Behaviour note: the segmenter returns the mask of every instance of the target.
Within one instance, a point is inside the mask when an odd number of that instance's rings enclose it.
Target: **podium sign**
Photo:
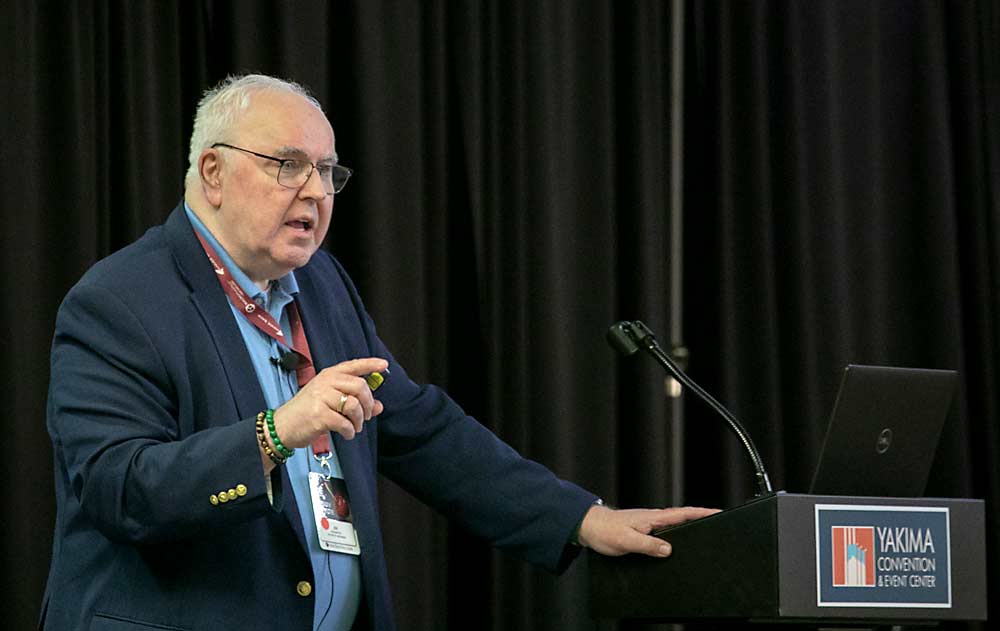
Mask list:
[[[896,623],[986,619],[985,512],[982,500],[824,496],[779,493],[655,534],[673,544],[674,552],[667,560],[642,556],[606,557],[590,552],[591,615],[598,618],[623,618],[674,622],[716,620],[773,622]]]
[[[826,504],[816,504],[815,509],[816,539],[817,605],[821,607],[877,607],[894,608],[927,607],[948,608],[952,606],[951,591],[949,509],[945,507],[920,507]]]

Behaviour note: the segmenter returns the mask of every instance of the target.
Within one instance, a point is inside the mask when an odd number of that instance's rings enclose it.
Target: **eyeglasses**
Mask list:
[[[211,148],[222,147],[229,148],[279,163],[276,180],[279,184],[287,188],[298,189],[305,185],[315,169],[318,173],[325,190],[328,194],[335,194],[342,191],[353,172],[350,168],[337,164],[322,163],[318,165],[307,160],[280,158],[259,153],[240,147],[224,143],[214,143]]]

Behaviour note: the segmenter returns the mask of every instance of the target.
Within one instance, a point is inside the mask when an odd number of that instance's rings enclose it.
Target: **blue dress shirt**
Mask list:
[[[285,463],[308,544],[314,579],[313,591],[315,598],[314,631],[350,630],[360,605],[361,585],[360,563],[357,556],[325,551],[320,546],[312,509],[308,475],[310,471],[320,471],[319,465],[309,447],[299,450]],[[284,370],[272,362],[270,358],[279,356],[279,349],[286,351],[277,341],[260,331],[230,303],[232,311],[248,350],[268,407],[275,410],[295,395],[298,389],[295,373]],[[293,272],[272,283],[268,292],[264,292],[251,281],[189,207],[185,204],[185,210],[193,227],[208,242],[245,293],[279,322],[287,338],[291,340],[291,330],[285,308],[299,291]],[[332,477],[344,478],[335,449],[329,460]]]

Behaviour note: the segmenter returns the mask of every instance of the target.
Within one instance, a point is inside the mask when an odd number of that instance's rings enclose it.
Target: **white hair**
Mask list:
[[[215,143],[225,141],[229,131],[249,106],[254,93],[262,91],[281,91],[296,94],[303,97],[322,112],[322,105],[300,84],[265,75],[251,74],[249,75],[231,75],[216,86],[205,92],[197,107],[190,143],[189,156],[189,165],[185,178],[185,183],[190,186],[195,184],[199,178],[198,163],[202,152]]]

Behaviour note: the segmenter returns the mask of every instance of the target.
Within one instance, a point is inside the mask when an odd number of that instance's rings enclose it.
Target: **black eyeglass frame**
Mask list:
[[[319,165],[310,161],[299,158],[280,158],[260,153],[241,147],[221,142],[211,144],[211,148],[223,147],[236,150],[279,163],[279,167],[276,177],[278,184],[286,188],[297,189],[305,185]],[[286,163],[308,163],[311,168],[299,186],[289,186],[281,181],[281,175]],[[353,174],[353,170],[348,167],[338,164],[331,164],[331,186],[333,190],[326,193],[334,195],[342,191]],[[338,171],[344,175],[338,188],[335,175]]]

